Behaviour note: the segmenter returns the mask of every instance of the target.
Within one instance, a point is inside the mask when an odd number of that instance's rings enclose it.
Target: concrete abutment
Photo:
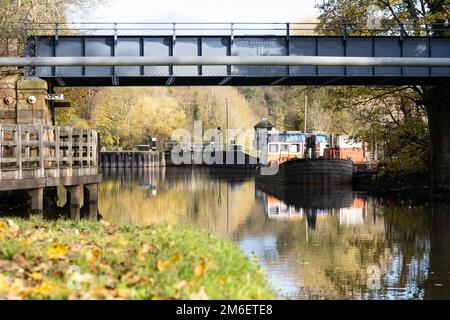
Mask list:
[[[432,195],[437,198],[450,199],[450,82],[436,87],[426,89],[426,101],[429,117],[430,143],[430,184]]]

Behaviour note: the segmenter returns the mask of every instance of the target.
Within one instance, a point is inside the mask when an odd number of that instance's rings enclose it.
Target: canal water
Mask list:
[[[134,225],[146,225],[165,221],[171,224],[192,225],[230,239],[249,255],[255,254],[271,285],[282,299],[450,299],[450,206],[402,197],[382,197],[349,188],[286,188],[262,185],[249,174],[232,171],[167,167],[151,170],[106,170],[99,190],[100,212],[107,220]]]

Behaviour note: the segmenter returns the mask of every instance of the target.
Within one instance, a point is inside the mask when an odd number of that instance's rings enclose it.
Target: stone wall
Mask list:
[[[20,76],[17,74],[4,75],[0,74],[0,124],[13,124],[17,123],[17,95],[16,84]]]
[[[448,198],[450,195],[450,83],[444,84],[429,90],[427,94],[429,116],[431,157],[431,185],[434,196]]]
[[[46,99],[48,88],[47,82],[41,79],[25,79],[19,71],[10,71],[7,73],[0,74],[0,124],[52,124],[51,112]]]

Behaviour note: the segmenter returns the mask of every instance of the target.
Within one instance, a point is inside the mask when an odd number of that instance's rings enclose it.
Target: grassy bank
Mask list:
[[[83,221],[79,223],[65,220],[55,221],[41,221],[14,219],[0,219],[0,298],[33,299],[222,299],[269,299],[274,297],[273,293],[267,285],[261,270],[254,261],[249,261],[242,251],[229,241],[195,229],[163,225],[144,227],[117,226],[104,222]]]

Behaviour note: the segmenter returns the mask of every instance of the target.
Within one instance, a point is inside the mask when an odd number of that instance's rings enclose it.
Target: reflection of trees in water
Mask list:
[[[268,272],[292,284],[293,292],[298,289],[297,298],[422,298],[449,297],[450,245],[450,220],[447,207],[435,208],[431,217],[429,207],[401,199],[379,198],[358,194],[363,200],[362,215],[362,224],[342,223],[342,209],[336,204],[343,203],[351,208],[354,204],[355,195],[351,191],[330,193],[332,199],[327,199],[327,193],[306,192],[302,195],[284,190],[286,199],[294,199],[296,208],[302,208],[302,201],[309,201],[309,209],[312,214],[324,198],[329,208],[315,213],[315,228],[311,228],[312,222],[305,217],[294,221],[272,220],[264,212],[267,199],[256,188],[253,180],[235,180],[231,183],[225,179],[216,180],[203,170],[173,170],[168,167],[164,174],[154,174],[141,177],[129,174],[116,180],[106,178],[100,189],[100,212],[111,220],[134,224],[148,224],[165,220],[171,223],[193,224],[207,230],[232,237],[240,243],[246,241],[250,248],[258,249],[258,256]],[[368,288],[368,267],[380,271],[380,289]],[[146,185],[157,185],[156,195]]]
[[[297,278],[291,280],[298,283],[298,298],[395,298],[423,298],[423,287],[428,275],[430,245],[429,244],[429,220],[427,214],[427,207],[390,203],[386,207],[378,200],[365,195],[364,223],[360,225],[341,225],[339,219],[339,208],[328,209],[328,215],[307,216],[299,221],[289,221],[282,223],[275,221],[270,222],[277,234],[277,249],[279,254],[288,265],[291,271]],[[379,289],[368,287],[368,267],[380,271],[380,284]],[[313,225],[312,219],[316,219],[315,223],[316,229],[306,227]],[[315,210],[305,210],[306,213],[314,214]],[[324,205],[335,202],[326,200]],[[291,199],[296,197],[290,195]]]
[[[206,170],[186,168],[166,168],[163,175],[154,170],[149,171],[149,173],[138,174],[139,171],[125,170],[121,172],[108,173],[100,186],[99,195],[100,212],[108,219],[120,222],[142,225],[166,221],[170,223],[192,224],[220,234],[232,234],[246,219],[254,203],[254,198],[247,195],[254,193],[254,181],[237,181],[215,180],[211,179]],[[145,186],[157,186],[156,191]]]
[[[310,229],[314,229],[316,228],[317,214],[317,209],[311,209],[306,211],[306,216],[308,227],[312,228]]]
[[[450,299],[450,204],[438,204],[433,207],[431,222],[431,235],[430,244],[431,248],[430,253],[430,273],[428,281],[426,284],[425,299]]]
[[[400,288],[405,288],[399,295],[393,290],[384,290],[384,295],[388,298],[394,298],[398,296],[407,298],[420,299],[424,299],[424,285],[429,275],[430,239],[430,214],[431,208],[427,204],[423,205],[411,202],[406,199],[395,200],[395,199],[384,198],[377,201],[385,221],[386,241],[391,251],[390,264],[387,266],[383,281],[388,286]]]

